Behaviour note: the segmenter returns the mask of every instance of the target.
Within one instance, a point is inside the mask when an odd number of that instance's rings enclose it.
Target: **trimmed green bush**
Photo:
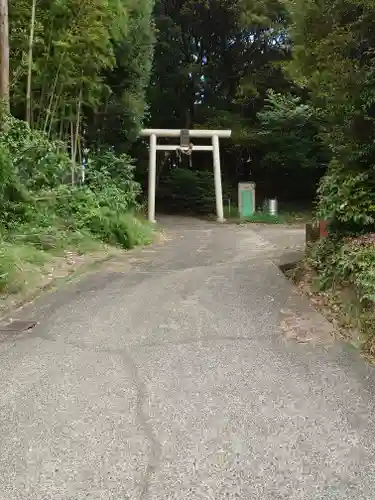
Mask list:
[[[199,214],[210,214],[214,212],[215,208],[215,199],[214,176],[212,172],[203,170],[197,171],[181,168],[176,168],[171,170],[163,181],[161,187],[162,204],[175,212],[179,212]]]

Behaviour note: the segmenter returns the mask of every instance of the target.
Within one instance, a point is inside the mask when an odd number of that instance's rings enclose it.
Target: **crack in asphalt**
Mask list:
[[[137,391],[135,411],[135,423],[138,423],[149,445],[150,451],[143,478],[140,484],[140,491],[139,500],[145,500],[147,499],[151,478],[159,466],[161,453],[161,446],[155,434],[152,426],[149,422],[150,416],[145,412],[144,407],[148,397],[148,392],[145,384],[142,380],[139,374],[138,367],[129,353],[124,349],[108,349],[91,347],[83,343],[71,341],[62,341],[63,344],[80,349],[84,351],[89,351],[97,353],[105,353],[117,356],[123,361],[125,366],[131,372],[131,379]],[[58,339],[49,338],[45,335],[37,334],[33,336],[39,338],[45,341],[53,343],[59,343]]]
[[[133,382],[137,390],[137,400],[135,413],[135,417],[142,429],[144,435],[149,442],[150,452],[144,475],[141,484],[141,488],[139,500],[145,500],[148,495],[150,483],[155,472],[159,464],[162,451],[160,442],[158,440],[151,424],[149,423],[150,417],[144,410],[144,406],[148,396],[146,385],[142,380],[139,374],[137,366],[132,357],[123,351],[122,356],[123,360],[128,364],[131,370]]]

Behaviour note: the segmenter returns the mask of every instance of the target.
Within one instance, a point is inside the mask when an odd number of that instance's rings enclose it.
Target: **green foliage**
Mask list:
[[[279,224],[283,222],[282,218],[276,215],[272,215],[266,212],[261,212],[259,211],[250,216],[244,217],[244,221],[252,223],[267,224]]]
[[[152,239],[152,230],[151,226],[142,223],[130,214],[121,214],[109,209],[100,209],[102,210],[92,211],[87,214],[83,221],[84,226],[94,235],[106,243],[114,245],[118,245],[126,249],[132,248],[138,245],[143,245],[151,243]]]
[[[343,235],[347,234],[371,231],[375,224],[375,178],[373,169],[368,169],[364,171],[361,169],[350,169],[340,163],[334,159],[331,162],[328,172],[322,180],[318,193],[319,197],[318,217],[329,220],[330,224],[331,230]]]
[[[318,242],[309,248],[308,257],[309,263],[317,270],[319,277],[319,286],[323,289],[333,286],[335,279],[335,268],[337,256],[341,250],[342,243],[338,239],[332,238],[325,238],[318,240]]]
[[[262,210],[258,210],[251,216],[240,219],[238,206],[234,205],[224,205],[224,217],[229,220],[233,220],[241,222],[272,224],[293,224],[311,221],[312,217],[311,211],[290,212],[284,209],[279,210],[278,215],[271,215],[267,210],[267,203],[265,203]]]
[[[23,185],[18,176],[12,160],[10,152],[6,146],[6,145],[1,142],[2,135],[0,141],[0,208],[1,212],[0,217],[0,226],[6,228],[11,224],[25,216],[26,211],[31,198],[25,186]]]
[[[375,14],[375,4],[363,0],[324,0],[320,2],[289,2],[294,19],[294,31],[296,68],[302,75],[305,83],[309,85],[314,105],[319,109],[324,120],[322,130],[324,137],[334,156],[327,174],[321,185],[319,200],[319,211],[330,219],[332,226],[345,234],[354,230],[358,232],[373,230],[374,210],[375,126],[375,88],[374,84],[375,66],[375,34],[371,28]]]
[[[289,58],[285,29],[288,15],[283,3],[277,0],[214,0],[209,2],[157,0],[155,7],[155,19],[157,34],[154,63],[149,94],[151,114],[156,126],[171,128],[189,127],[194,124],[205,125],[214,122],[242,124],[245,128],[248,122],[254,120],[254,113],[262,103],[268,88],[280,90],[288,84],[278,63]],[[240,127],[236,126],[236,137],[241,135]]]
[[[16,293],[21,291],[31,284],[30,280],[35,279],[40,273],[40,267],[47,261],[47,255],[43,252],[32,247],[33,246],[17,245],[1,240],[0,251],[0,293]]]
[[[48,215],[53,218],[57,218],[57,222],[67,231],[72,231],[76,234],[81,235],[91,234],[91,236],[111,245],[118,245],[124,248],[131,248],[136,245],[150,243],[152,238],[152,229],[149,225],[139,222],[132,214],[131,210],[137,207],[133,194],[119,188],[113,184],[105,186],[101,189],[95,189],[91,187],[72,187],[62,186],[53,192],[41,194],[39,205],[38,226],[49,226]],[[112,200],[115,195],[117,200]],[[56,226],[56,220],[53,225]]]
[[[283,196],[285,202],[296,195],[300,201],[307,198],[309,203],[315,194],[317,182],[325,170],[327,162],[327,149],[319,138],[317,118],[314,107],[306,103],[307,93],[293,82],[285,70],[285,65],[291,58],[291,46],[288,28],[290,17],[283,0],[214,0],[209,2],[157,0],[155,4],[155,21],[157,32],[153,70],[148,93],[150,105],[150,127],[179,128],[232,129],[232,140],[221,141],[223,179],[235,189],[239,181],[255,181],[260,197]],[[211,156],[199,157],[199,169],[212,170]],[[310,172],[298,173],[301,167],[308,167]],[[276,172],[282,164],[284,173]]]
[[[85,146],[113,145],[114,141],[121,147],[129,147],[129,142],[134,141],[145,111],[145,89],[148,83],[153,50],[153,29],[152,16],[153,0],[62,0],[57,2],[53,0],[37,1],[34,27],[34,37],[30,39],[31,2],[27,0],[11,1],[9,12],[12,86],[11,107],[13,114],[19,118],[25,118],[28,101],[31,107],[30,126],[46,131],[50,137],[58,138],[70,145],[71,139],[81,147],[81,137],[85,135]],[[26,80],[31,73],[30,102],[27,98]],[[26,54],[30,46],[32,59],[29,66]]]
[[[41,272],[41,260],[63,253],[68,249],[80,252],[97,248],[100,242],[127,248],[152,242],[153,228],[133,217],[133,211],[139,208],[137,198],[140,193],[140,186],[133,180],[134,165],[127,155],[116,156],[113,151],[94,155],[89,167],[88,183],[82,186],[74,186],[62,183],[71,169],[70,159],[61,144],[49,140],[42,132],[31,130],[29,126],[14,119],[7,119],[5,132],[0,137],[0,216],[1,238],[0,291],[16,292],[27,286],[27,279],[20,270],[25,269],[25,276],[31,277]]]
[[[8,149],[2,144],[0,144],[0,210],[4,217],[9,209],[8,205],[10,200],[13,183],[14,174],[12,161],[11,161]]]
[[[145,92],[151,69],[154,29],[152,19],[153,0],[42,0],[38,1],[21,0],[9,3],[11,82],[11,113],[18,118],[26,119],[27,123],[1,113],[0,156],[0,222],[2,250],[0,269],[0,290],[17,291],[27,285],[25,276],[41,273],[40,264],[35,257],[63,253],[67,248],[82,251],[97,246],[99,241],[128,248],[149,242],[152,237],[152,228],[136,219],[132,214],[137,208],[141,188],[134,180],[134,165],[129,155],[115,155],[114,150],[126,151],[137,135],[145,113]],[[88,156],[85,185],[80,187],[80,166],[83,156]]]
[[[318,190],[318,217],[329,220],[329,237],[320,242],[311,249],[310,260],[317,271],[321,288],[338,288],[347,287],[355,292],[355,299],[360,301],[359,321],[357,327],[367,337],[366,348],[375,353],[374,305],[375,295],[375,239],[374,235],[375,221],[375,71],[375,34],[372,28],[375,15],[375,4],[366,0],[330,0],[298,2],[290,0],[288,4],[293,17],[293,35],[295,46],[295,59],[291,69],[302,84],[309,87],[312,105],[319,110],[321,134],[331,151],[333,158]]]
[[[101,199],[111,199],[111,206],[118,211],[127,211],[131,209],[137,208],[137,200],[141,191],[140,185],[134,181],[135,168],[133,159],[124,153],[116,155],[112,148],[107,150],[98,152],[91,157],[86,180],[88,186],[95,188],[100,188],[101,195]]]
[[[7,149],[9,154],[8,161],[12,161],[12,167],[19,180],[27,189],[34,190],[52,188],[57,186],[70,175],[71,167],[71,162],[67,154],[64,144],[58,141],[52,141],[42,132],[30,128],[27,123],[8,116],[5,121],[5,130],[2,134],[1,139],[1,145]]]
[[[338,283],[348,282],[355,286],[362,301],[375,301],[375,252],[374,248],[375,238],[375,234],[369,233],[366,235],[354,238],[348,237],[342,240],[328,239],[321,240],[312,248],[310,256],[311,261],[319,273],[322,287],[333,286]]]
[[[259,129],[256,139],[265,153],[262,159],[262,166],[266,167],[295,168],[309,168],[321,169],[326,167],[328,155],[319,137],[318,119],[316,111],[308,104],[303,103],[302,98],[289,95],[277,94],[270,90],[264,108],[258,113]]]
[[[215,201],[214,178],[213,173],[205,170],[197,171],[181,168],[175,168],[171,170],[163,181],[161,188],[161,203],[165,205],[170,209],[179,213],[181,212],[199,214],[210,214],[214,212],[215,208]]]
[[[349,319],[352,323],[354,319],[355,326],[364,337],[364,348],[375,355],[375,347],[374,305],[375,299],[375,233],[370,233],[357,237],[335,238],[328,238],[321,240],[310,249],[309,262],[318,273],[318,283],[320,289],[333,292],[348,289],[350,290],[349,299],[349,304],[355,311],[355,318],[349,311]]]

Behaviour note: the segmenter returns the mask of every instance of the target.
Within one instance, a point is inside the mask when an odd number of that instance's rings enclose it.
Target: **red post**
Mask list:
[[[327,225],[328,227],[328,221],[326,220],[323,220],[319,221],[319,237],[322,238],[328,237],[328,230]]]

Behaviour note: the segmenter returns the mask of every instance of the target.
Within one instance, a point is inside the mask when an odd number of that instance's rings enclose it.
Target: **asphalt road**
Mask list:
[[[278,256],[277,240],[265,240],[261,233],[240,227],[179,220],[169,223],[169,240],[104,267],[101,271],[42,299],[18,314],[24,318],[33,318],[39,323],[31,332],[0,334],[0,500],[191,500],[267,500],[374,499],[375,493],[374,371],[350,349],[330,340],[330,326],[290,285],[270,259]]]

